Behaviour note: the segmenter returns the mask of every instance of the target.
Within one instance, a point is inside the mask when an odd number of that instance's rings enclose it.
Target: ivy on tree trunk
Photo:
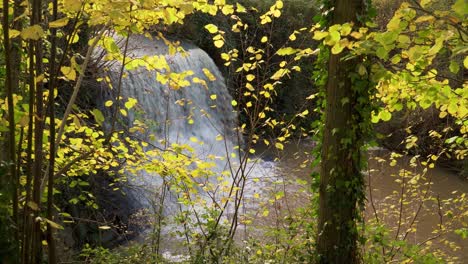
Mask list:
[[[362,58],[345,59],[347,52],[342,52],[338,55],[331,54],[328,63],[328,77],[325,90],[326,96],[325,121],[321,154],[322,161],[320,175],[319,202],[319,216],[317,246],[319,263],[360,263],[360,257],[358,251],[358,240],[359,236],[356,223],[359,218],[360,211],[359,207],[362,203],[364,198],[364,183],[361,173],[361,158],[360,151],[363,144],[364,132],[361,124],[364,109],[361,102],[368,102],[367,81],[361,81],[359,76],[356,72],[356,66],[362,62]],[[343,24],[351,21],[355,26],[359,24],[359,18],[365,7],[363,0],[335,0],[330,3],[333,10],[328,25]]]

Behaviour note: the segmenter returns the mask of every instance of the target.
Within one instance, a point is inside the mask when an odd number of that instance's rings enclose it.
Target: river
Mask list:
[[[424,167],[415,157],[403,156],[396,158],[396,164],[391,163],[392,152],[385,149],[376,148],[368,152],[368,169],[365,173],[367,194],[366,208],[364,216],[366,223],[375,223],[376,219],[390,229],[389,238],[403,239],[413,245],[422,244],[426,251],[438,254],[445,254],[456,263],[464,263],[468,256],[468,239],[462,239],[460,235],[454,234],[455,229],[466,227],[468,223],[467,199],[460,198],[468,193],[468,182],[446,169],[437,167],[430,169],[425,173]],[[259,178],[261,183],[257,180],[252,182],[253,193],[260,193],[265,199],[259,198],[259,205],[250,207],[250,212],[244,212],[254,220],[252,224],[253,228],[244,228],[240,238],[245,239],[252,235],[257,236],[263,232],[265,226],[271,227],[284,225],[283,220],[286,216],[297,214],[295,209],[307,206],[312,196],[310,189],[312,168],[310,168],[311,158],[309,153],[312,148],[311,141],[302,141],[287,145],[282,152],[270,151],[262,147],[257,148],[257,152],[262,153],[268,162],[258,162],[259,169],[254,170],[252,179]],[[264,216],[265,209],[269,211],[268,215]],[[273,157],[278,157],[276,161],[272,162]],[[405,198],[401,202],[402,192]],[[392,261],[398,261],[396,255]],[[247,201],[253,197],[246,197]],[[398,251],[396,246],[393,251]],[[448,258],[442,257],[448,262]]]

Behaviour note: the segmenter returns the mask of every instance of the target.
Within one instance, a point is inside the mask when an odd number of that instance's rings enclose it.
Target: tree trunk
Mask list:
[[[328,78],[326,88],[326,96],[325,123],[323,139],[319,195],[319,218],[317,244],[317,250],[319,257],[319,263],[360,263],[360,257],[358,251],[356,223],[360,212],[358,205],[363,201],[363,194],[364,184],[360,170],[360,151],[362,144],[362,136],[359,124],[360,111],[356,107],[359,92],[352,84],[356,82],[354,78],[358,59],[348,60],[341,60],[346,54],[346,50],[336,56],[331,53],[328,66]],[[352,22],[358,25],[358,14],[363,12],[365,6],[361,0],[336,0],[331,2],[334,9],[330,25]]]

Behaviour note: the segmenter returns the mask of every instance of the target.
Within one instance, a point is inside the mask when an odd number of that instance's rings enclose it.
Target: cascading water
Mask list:
[[[174,143],[191,145],[198,158],[203,160],[209,155],[223,157],[232,152],[236,143],[234,130],[236,126],[236,115],[231,106],[232,99],[229,93],[221,73],[211,58],[202,50],[188,43],[182,43],[184,52],[177,52],[173,55],[169,55],[169,48],[163,40],[149,39],[143,36],[133,36],[129,39],[128,54],[129,60],[162,54],[170,68],[159,72],[140,67],[130,70],[124,70],[124,76],[121,83],[120,95],[123,101],[132,98],[138,101],[136,110],[128,112],[128,116],[119,125],[129,128],[133,126],[135,120],[139,120],[149,127],[145,133],[139,135],[141,139],[148,142],[154,147],[163,148]],[[137,184],[146,186],[148,191],[152,187],[162,185],[161,178],[141,170],[135,177]],[[108,72],[113,88],[105,100],[116,97],[118,88],[121,65],[115,64],[110,67]],[[170,73],[186,73],[185,80],[169,81],[163,85],[157,74],[166,75]],[[147,194],[137,192],[138,200],[148,208],[150,200]],[[227,168],[226,160],[217,159],[215,171],[220,172]],[[177,82],[191,82],[187,87],[170,87]],[[107,123],[108,128],[112,125]]]
[[[162,40],[152,40],[142,36],[132,36],[128,43],[128,56],[130,60],[158,55],[166,61],[170,69],[156,70],[136,66],[131,70],[125,70],[119,90],[121,64],[110,64],[108,73],[113,89],[109,89],[101,103],[121,96],[123,103],[130,98],[136,99],[138,103],[117,125],[130,130],[137,119],[148,127],[144,132],[137,133],[138,138],[150,143],[146,150],[170,148],[172,143],[189,146],[195,150],[187,154],[196,156],[193,163],[205,160],[214,164],[209,170],[213,173],[204,179],[195,179],[199,196],[204,197],[190,206],[190,218],[204,214],[212,209],[222,212],[223,219],[229,219],[232,214],[234,199],[253,198],[254,192],[270,183],[264,182],[252,181],[254,177],[262,177],[265,173],[274,175],[272,162],[263,162],[252,170],[253,162],[249,163],[247,170],[241,172],[239,168],[240,154],[237,131],[237,115],[231,105],[232,98],[229,93],[221,73],[212,60],[204,51],[188,43],[181,43],[185,52],[171,55],[167,44]],[[139,187],[130,191],[142,207],[148,208],[155,214],[160,209],[165,218],[171,217],[183,210],[180,200],[180,194],[170,186],[164,187],[164,175],[145,170],[129,172],[130,184]],[[171,87],[171,82],[165,82],[163,77],[171,73],[186,73],[185,79],[188,83],[179,79],[173,82],[185,82],[186,87]],[[180,224],[170,225],[167,220],[163,234],[170,230],[180,232]],[[240,196],[234,194],[240,185],[247,186]],[[102,106],[107,116],[111,117],[113,112]],[[168,190],[162,203],[160,194],[165,192],[164,188]],[[199,232],[204,227],[194,225],[195,232]],[[114,125],[107,121],[106,125],[108,130]],[[146,162],[151,165],[154,159],[149,158]],[[243,173],[255,176],[249,178]],[[198,165],[191,164],[187,167],[195,167]],[[252,206],[244,206],[244,211]]]

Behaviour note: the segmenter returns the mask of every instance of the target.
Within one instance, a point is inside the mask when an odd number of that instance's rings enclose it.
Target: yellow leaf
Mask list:
[[[26,40],[30,39],[34,40],[38,40],[45,35],[45,33],[40,25],[33,25],[22,30],[21,35],[22,38]]]
[[[126,104],[124,104],[127,109],[131,109],[132,108],[137,104],[137,100],[133,98],[129,98],[127,102],[124,103]]]
[[[37,211],[39,210],[39,206],[37,205],[38,204],[32,201],[30,201],[27,203],[28,207],[30,207],[33,211]]]
[[[222,12],[225,15],[229,15],[234,13],[234,9],[233,5],[225,5],[224,7],[223,5]]]
[[[316,31],[314,33],[313,39],[316,40],[320,40],[328,36],[329,33],[328,32]]]
[[[279,0],[280,1],[276,1],[276,7],[279,9],[283,8],[284,4],[283,5],[283,1]]]
[[[14,38],[20,35],[22,33],[19,31],[14,29],[10,29],[9,32],[9,38]]]
[[[278,10],[274,10],[273,12],[273,16],[277,18],[281,16],[281,11],[277,9]]]
[[[237,101],[233,100],[231,101],[231,105],[235,107],[236,105],[237,107]]]
[[[236,9],[238,13],[244,13],[246,12],[246,8],[240,4],[238,3],[236,3]]]
[[[109,100],[105,102],[105,106],[108,107],[112,106],[113,105],[113,101]]]
[[[264,43],[268,41],[268,38],[265,36],[261,38],[261,43]]]
[[[108,230],[112,228],[108,226],[107,226],[99,226],[99,229],[104,230]]]
[[[72,81],[76,80],[76,72],[73,68],[65,66],[62,66],[60,69],[62,73],[65,77],[67,79]]]
[[[284,145],[281,143],[277,142],[276,144],[275,142],[275,147],[280,150],[283,150],[284,149]]]
[[[62,226],[57,223],[46,218],[43,219],[52,227],[56,229],[65,229]]]
[[[64,6],[65,6],[67,11],[72,12],[78,12],[81,8],[82,4],[82,0],[63,0],[64,2]]]
[[[250,83],[246,83],[246,88],[250,91],[254,91],[255,89]]]
[[[249,82],[255,79],[255,75],[251,74],[248,74],[246,77],[247,81],[249,81]]]
[[[211,81],[215,81],[216,79],[216,78],[207,68],[203,68],[202,70],[207,78]]]
[[[206,29],[210,32],[208,33],[214,34],[218,32],[218,28],[217,26],[212,24],[209,24],[205,26],[205,30]]]
[[[278,50],[277,50],[276,54],[280,56],[283,56],[295,54],[297,51],[297,50],[291,47],[284,47],[286,48],[282,48]]]
[[[224,41],[220,39],[215,41],[214,42],[215,47],[220,48],[224,45]]]
[[[212,94],[211,96],[210,94],[210,97],[212,100],[216,100],[217,96],[216,94]]]
[[[296,40],[296,36],[294,33],[289,36],[289,40],[294,41]]]
[[[49,25],[50,28],[57,28],[62,27],[67,25],[69,20],[67,17],[66,17],[50,22]]]

